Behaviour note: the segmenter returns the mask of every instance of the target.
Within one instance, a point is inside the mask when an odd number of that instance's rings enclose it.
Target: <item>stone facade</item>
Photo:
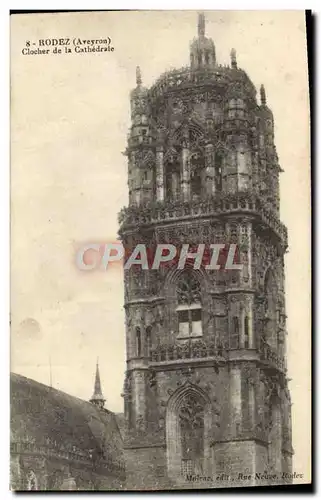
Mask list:
[[[132,123],[127,146],[128,168],[129,206],[120,213],[120,234],[126,251],[130,252],[138,243],[147,245],[151,253],[158,243],[189,244],[191,250],[201,243],[236,244],[242,269],[235,271],[195,269],[190,266],[181,271],[174,266],[164,266],[157,270],[143,270],[137,265],[125,271],[125,292],[127,371],[124,386],[126,487],[130,489],[191,488],[191,478],[196,478],[196,487],[232,486],[226,475],[243,475],[240,485],[281,482],[282,472],[292,472],[291,402],[287,384],[286,353],[286,319],[284,289],[284,257],[287,247],[287,231],[279,217],[279,175],[281,171],[275,146],[273,114],[267,105],[264,87],[260,88],[260,104],[257,103],[255,87],[245,72],[238,68],[235,50],[231,50],[231,66],[222,66],[217,63],[214,42],[205,36],[205,18],[199,15],[198,36],[190,45],[190,66],[163,74],[149,90],[142,85],[141,69],[137,68],[137,85],[130,97]],[[277,473],[277,479],[265,479]]]

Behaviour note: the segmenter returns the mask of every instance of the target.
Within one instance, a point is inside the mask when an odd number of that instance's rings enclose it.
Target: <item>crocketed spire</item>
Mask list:
[[[142,83],[142,79],[141,70],[139,66],[137,66],[136,69],[136,82],[137,86],[141,85]]]
[[[237,68],[237,66],[236,51],[233,47],[231,50],[230,57],[231,55],[231,67],[235,69]]]
[[[96,371],[94,388],[94,392],[92,397],[90,400],[90,402],[100,408],[103,408],[106,400],[104,398],[101,387],[100,375],[99,368],[98,360],[97,358]]]
[[[198,37],[205,36],[205,17],[204,13],[199,13],[198,16]]]
[[[196,70],[205,68],[213,68],[216,63],[215,48],[214,43],[212,39],[205,36],[205,17],[204,13],[198,13],[198,37],[194,38],[193,42],[191,44],[190,49],[190,53],[191,69]]]
[[[262,84],[260,88],[260,93],[261,105],[265,106],[266,104],[266,94],[264,85]]]

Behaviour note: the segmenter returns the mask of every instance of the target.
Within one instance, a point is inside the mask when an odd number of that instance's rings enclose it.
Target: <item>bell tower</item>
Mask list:
[[[286,319],[284,289],[284,255],[287,248],[287,231],[279,217],[279,175],[281,171],[274,143],[274,121],[262,85],[260,104],[256,98],[256,89],[244,70],[238,67],[235,50],[231,49],[231,66],[217,64],[213,40],[205,37],[205,19],[202,13],[198,21],[198,36],[190,45],[190,66],[161,76],[150,89],[143,87],[141,72],[137,68],[136,87],[131,94],[131,126],[127,146],[129,204],[120,214],[120,235],[126,251],[131,252],[137,244],[144,244],[152,253],[158,244],[171,244],[180,249],[188,243],[190,254],[184,269],[177,269],[177,263],[147,270],[136,264],[124,270],[127,366],[123,395],[126,426],[125,448],[127,487],[131,489],[191,488],[228,486],[233,476],[234,484],[247,485],[284,482],[283,475],[292,471],[291,418],[291,403],[287,382],[286,355]],[[191,252],[197,252],[200,244],[237,245],[241,270],[207,269],[203,262],[197,269]]]

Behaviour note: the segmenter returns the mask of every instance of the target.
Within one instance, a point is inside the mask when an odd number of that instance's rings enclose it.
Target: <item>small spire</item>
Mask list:
[[[102,393],[99,368],[98,359],[97,357],[96,370],[95,381],[94,388],[94,392],[92,397],[90,400],[90,402],[100,408],[103,408],[106,400],[104,398]]]
[[[231,59],[231,67],[235,69],[237,69],[237,63],[236,54],[236,50],[233,48],[232,47],[230,55]]]
[[[205,35],[205,16],[203,12],[198,14],[198,36],[200,37]]]
[[[137,66],[136,69],[136,82],[137,86],[139,86],[143,83],[142,82],[141,70],[139,66]]]
[[[261,105],[266,105],[266,97],[265,88],[263,84],[262,84],[260,88],[260,93]]]

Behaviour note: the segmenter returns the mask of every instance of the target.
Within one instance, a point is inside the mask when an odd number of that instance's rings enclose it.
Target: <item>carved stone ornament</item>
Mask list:
[[[177,293],[178,303],[184,305],[189,305],[193,303],[201,303],[201,287],[199,281],[194,277],[192,273],[185,273],[178,283],[177,289]]]
[[[179,417],[182,427],[191,428],[199,428],[204,426],[204,408],[197,396],[193,394],[189,394],[184,400],[179,410]]]

